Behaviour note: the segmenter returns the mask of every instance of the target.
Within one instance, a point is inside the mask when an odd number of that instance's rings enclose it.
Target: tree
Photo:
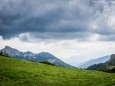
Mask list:
[[[9,57],[8,53],[5,52],[7,51],[2,51],[1,49],[0,54],[0,56],[4,56]]]
[[[0,53],[0,56],[3,56],[3,51],[1,49]]]

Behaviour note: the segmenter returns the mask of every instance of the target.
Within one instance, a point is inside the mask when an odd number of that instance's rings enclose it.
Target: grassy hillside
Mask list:
[[[92,71],[76,69],[65,68],[53,66],[37,63],[29,61],[16,59],[12,58],[9,58],[0,56],[0,86],[115,86],[115,74],[111,73],[107,73],[98,71]]]

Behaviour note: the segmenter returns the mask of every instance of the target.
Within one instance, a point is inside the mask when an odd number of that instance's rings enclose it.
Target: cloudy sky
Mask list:
[[[5,46],[10,46],[14,48],[18,49],[21,51],[31,51],[36,53],[43,52],[49,52],[53,54],[59,58],[64,60],[71,57],[72,58],[74,57],[80,61],[84,61],[90,59],[99,57],[114,53],[115,53],[115,1],[113,0],[0,0],[0,49],[1,49]]]

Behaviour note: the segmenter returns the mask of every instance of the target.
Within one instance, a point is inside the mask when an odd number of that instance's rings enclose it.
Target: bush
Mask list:
[[[56,65],[47,61],[41,61],[40,63],[41,63],[45,64],[54,66]]]

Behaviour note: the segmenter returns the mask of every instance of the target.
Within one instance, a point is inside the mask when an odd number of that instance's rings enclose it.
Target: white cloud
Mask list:
[[[0,41],[3,40],[2,36],[0,36]]]

